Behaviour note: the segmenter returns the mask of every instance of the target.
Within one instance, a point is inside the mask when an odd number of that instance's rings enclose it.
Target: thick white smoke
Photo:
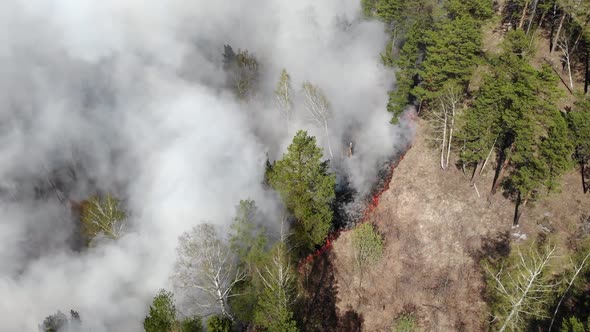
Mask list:
[[[283,67],[291,74],[296,91],[306,79],[323,88],[333,107],[331,134],[337,161],[348,171],[353,184],[362,191],[375,175],[374,165],[396,152],[395,148],[403,145],[407,132],[388,123],[390,116],[385,110],[387,90],[391,88],[393,74],[379,63],[379,53],[387,40],[382,25],[360,19],[360,0],[235,0],[231,1],[179,0],[161,1],[129,0],[3,0],[0,15],[0,331],[34,331],[46,315],[72,308],[79,311],[85,328],[94,331],[139,331],[151,299],[159,288],[168,286],[179,234],[204,220],[227,225],[239,200],[251,197],[270,216],[277,205],[261,185],[266,155],[278,159],[290,141],[281,118],[273,106],[271,93]],[[69,187],[67,195],[70,200],[82,200],[98,189],[122,197],[130,212],[125,236],[116,242],[105,242],[87,250],[76,250],[71,238],[76,226],[62,191],[39,193],[39,188]],[[236,100],[230,91],[225,91],[221,55],[224,43],[253,52],[262,64],[262,95],[248,106]],[[325,145],[322,132],[304,121],[305,111],[299,101],[296,107],[296,126],[311,131]],[[345,147],[352,138],[359,157],[342,161]],[[68,165],[78,165],[74,175],[68,173]],[[51,179],[60,178],[63,183],[55,184]]]

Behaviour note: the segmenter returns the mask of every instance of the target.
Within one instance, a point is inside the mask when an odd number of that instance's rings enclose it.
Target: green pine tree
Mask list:
[[[300,129],[297,133],[283,158],[275,163],[270,172],[269,180],[271,185],[281,196],[287,208],[297,220],[295,227],[295,240],[305,248],[311,248],[322,243],[326,237],[331,226],[333,215],[331,204],[335,196],[335,175],[328,173],[328,161],[322,161],[322,150],[316,144],[316,139]]]
[[[180,327],[180,329],[179,327],[180,332],[201,332],[203,331],[202,320],[200,316],[194,316],[185,319],[179,323]]]
[[[542,160],[547,164],[548,172],[543,184],[549,191],[553,191],[559,188],[559,180],[562,175],[573,167],[573,163],[571,157],[574,151],[574,145],[570,139],[567,123],[565,118],[560,111],[555,110],[553,116],[553,121],[548,126],[546,136],[543,136],[539,146]]]
[[[176,320],[176,309],[174,303],[173,294],[163,289],[162,288],[154,298],[152,304],[150,307],[148,316],[144,320],[144,328],[146,332],[163,332],[170,331],[175,326]]]
[[[233,327],[233,322],[227,317],[219,315],[217,315],[210,317],[207,321],[207,331],[210,332],[231,332]]]
[[[561,326],[560,332],[585,332],[590,331],[590,319],[587,324],[585,324],[575,317],[570,317],[565,319],[564,319]]]
[[[574,157],[580,168],[582,176],[584,192],[588,192],[589,188],[584,179],[587,175],[588,166],[587,166],[590,161],[590,97],[581,97],[577,103],[575,109],[569,113],[567,118],[570,131],[570,137],[574,147]]]
[[[433,100],[438,94],[445,82],[452,80],[466,86],[469,80],[477,62],[482,43],[482,35],[479,22],[467,15],[463,15],[454,19],[445,19],[435,24],[434,30],[426,33],[426,52],[425,59],[419,72],[422,83],[415,88],[412,93],[422,100],[429,101]]]
[[[237,319],[241,321],[251,321],[253,317],[255,306],[262,287],[259,279],[255,271],[264,264],[267,258],[267,241],[268,235],[266,229],[260,225],[260,219],[258,210],[253,200],[241,200],[236,210],[236,216],[232,225],[232,234],[230,238],[230,248],[238,257],[238,267],[248,275],[246,279],[237,284],[232,290],[232,294],[247,294],[242,296],[234,296],[229,299],[229,303]]]

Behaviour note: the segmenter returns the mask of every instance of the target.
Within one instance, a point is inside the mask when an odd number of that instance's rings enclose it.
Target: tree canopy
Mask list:
[[[111,239],[119,239],[123,234],[123,227],[126,217],[126,213],[120,206],[120,201],[108,193],[104,196],[94,196],[81,203],[81,213],[82,231],[89,243],[99,234]]]
[[[152,305],[150,307],[149,312],[144,321],[144,330],[147,332],[155,332],[170,331],[176,322],[176,308],[174,304],[173,294],[163,289],[161,289],[158,294],[154,297]]]
[[[328,173],[328,163],[322,160],[322,150],[316,144],[315,138],[300,130],[296,134],[282,159],[275,162],[270,172],[269,181],[271,185],[281,196],[287,208],[297,220],[295,225],[297,241],[305,247],[309,248],[322,243],[326,237],[331,226],[333,215],[331,204],[335,196],[335,175]]]

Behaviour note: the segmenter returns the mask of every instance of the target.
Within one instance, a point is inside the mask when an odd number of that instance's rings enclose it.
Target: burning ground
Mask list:
[[[417,125],[418,131],[414,142],[393,173],[389,187],[380,197],[377,205],[365,221],[374,223],[385,237],[386,245],[383,261],[365,273],[362,289],[358,289],[358,274],[352,269],[352,253],[349,233],[344,232],[333,244],[333,248],[325,255],[333,268],[334,284],[333,289],[337,312],[354,312],[361,318],[364,331],[388,331],[396,318],[404,311],[414,311],[421,327],[427,330],[438,331],[462,330],[471,331],[481,330],[486,307],[481,297],[482,277],[478,269],[477,254],[481,249],[484,237],[493,236],[510,224],[511,212],[509,201],[499,200],[490,209],[485,199],[479,199],[459,170],[441,177],[436,166],[436,157],[428,145],[424,133],[424,123],[420,121]]]
[[[479,258],[496,254],[504,248],[501,244],[511,239],[518,242],[523,235],[534,238],[550,224],[559,241],[567,242],[569,236],[574,236],[571,225],[579,224],[578,217],[590,210],[590,201],[580,199],[579,174],[572,172],[564,177],[564,187],[560,193],[539,200],[527,213],[527,221],[517,230],[511,229],[514,205],[500,194],[486,200],[488,188],[480,188],[481,198],[469,184],[469,178],[456,169],[443,173],[436,167],[438,154],[429,146],[427,124],[420,119],[416,123],[417,132],[411,147],[395,168],[385,191],[370,204],[365,205],[367,213],[364,222],[374,223],[385,237],[385,250],[383,260],[365,272],[362,288],[359,288],[358,274],[353,268],[350,232],[342,232],[321,254],[314,266],[328,284],[327,288],[317,287],[311,294],[327,299],[325,303],[333,303],[332,317],[349,331],[359,327],[364,331],[389,331],[396,318],[403,313],[411,312],[416,316],[418,325],[422,330],[437,331],[485,331],[487,309],[483,297],[483,275],[479,265]],[[481,183],[492,183],[493,171],[482,175]]]
[[[0,330],[32,330],[49,314],[74,308],[79,311],[86,326],[94,331],[139,330],[152,295],[161,287],[168,288],[179,234],[206,220],[222,228],[231,223],[234,208],[240,199],[253,198],[266,216],[269,228],[279,228],[282,212],[275,196],[262,186],[266,158],[279,159],[292,138],[275,106],[273,91],[283,67],[290,71],[295,97],[291,128],[305,129],[317,137],[325,151],[329,146],[323,130],[309,123],[301,94],[301,85],[307,80],[322,89],[334,112],[329,124],[334,157],[331,164],[340,176],[340,185],[355,190],[363,199],[371,189],[379,168],[404,147],[411,132],[389,123],[390,115],[386,111],[387,91],[394,87],[393,72],[381,64],[379,55],[388,38],[383,25],[363,19],[359,1],[244,1],[220,2],[175,0],[160,4],[137,1],[8,1],[2,2],[0,13],[0,127],[1,131],[0,192],[0,297],[11,301],[0,301]],[[128,213],[124,237],[86,249],[77,237],[79,228],[71,207],[93,195],[108,192],[121,199]],[[224,44],[254,54],[260,66],[257,84],[258,90],[249,101],[239,100],[229,86],[223,61]],[[356,150],[352,159],[344,156],[351,139]],[[361,209],[351,208],[356,216],[341,220],[357,220]]]

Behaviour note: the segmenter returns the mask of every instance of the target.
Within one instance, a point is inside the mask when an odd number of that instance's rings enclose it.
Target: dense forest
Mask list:
[[[351,261],[347,273],[352,274],[360,308],[369,271],[389,275],[382,265],[391,231],[367,217],[377,204],[403,154],[411,147],[414,123],[424,127],[430,147],[420,153],[436,155],[438,178],[459,173],[471,192],[490,206],[497,200],[510,201],[512,223],[492,234],[481,234],[484,243],[474,255],[482,288],[465,302],[483,300],[487,311],[477,326],[490,331],[590,331],[590,210],[575,217],[580,222],[558,227],[532,217],[531,210],[545,198],[557,198],[564,189],[563,177],[574,172],[580,184],[573,190],[581,202],[590,200],[590,0],[357,0],[354,19],[339,17],[332,22],[304,21],[312,26],[334,25],[338,37],[325,43],[337,49],[322,65],[336,60],[339,73],[358,56],[369,57],[366,52],[338,47],[349,42],[347,33],[362,36],[379,33],[385,38],[375,38],[381,52],[372,52],[368,64],[349,69],[357,76],[377,66],[380,72],[368,81],[384,80],[381,85],[333,83],[330,75],[315,77],[295,63],[282,62],[254,46],[198,41],[215,50],[201,56],[216,65],[197,79],[213,86],[210,99],[222,98],[223,104],[195,122],[214,121],[198,129],[204,132],[225,120],[220,108],[232,107],[241,112],[228,127],[220,127],[199,138],[195,148],[179,152],[200,156],[187,170],[174,163],[167,166],[166,173],[201,172],[204,178],[223,178],[216,187],[205,181],[196,197],[222,196],[233,205],[202,206],[200,211],[223,210],[175,227],[169,234],[150,224],[175,248],[162,259],[166,275],[138,275],[148,280],[149,296],[127,298],[116,294],[135,287],[126,275],[110,300],[141,314],[143,321],[123,324],[115,309],[101,309],[115,320],[104,325],[106,330],[143,329],[148,332],[171,331],[236,331],[365,331],[367,323],[356,308],[341,309],[330,295],[334,275],[321,272],[339,268],[325,253],[340,234],[346,233]],[[75,226],[65,239],[74,256],[93,255],[108,257],[110,251],[131,251],[134,241],[115,249],[109,245],[144,234],[134,220],[159,215],[153,207],[140,214],[129,196],[147,197],[139,190],[120,190],[122,179],[134,175],[109,166],[91,172],[81,165],[85,157],[71,157],[66,166],[43,172],[43,179],[31,185],[35,203],[51,199],[66,211]],[[87,331],[86,319],[96,315],[73,305],[44,313],[44,320],[32,322],[42,332]],[[387,321],[387,331],[431,331],[419,309],[409,304]],[[166,158],[177,150],[161,157],[148,154],[159,142],[123,158],[117,148],[103,154],[114,160],[129,159],[125,165],[140,165],[144,159]],[[109,98],[109,83],[95,90],[88,88],[78,106]],[[212,136],[234,135],[232,130],[243,127],[253,131],[223,144],[207,145]],[[158,72],[168,64],[145,56],[150,69],[142,79],[175,74]],[[183,178],[166,182],[166,188],[157,201],[174,201],[174,187],[183,187]],[[185,218],[184,197],[192,195],[190,189],[183,189],[180,202],[169,205],[172,217]],[[259,146],[265,146],[265,156],[250,162],[245,155],[258,153]],[[170,127],[162,132],[176,140],[186,135]],[[131,78],[132,92],[142,96],[144,85]],[[148,90],[174,90],[178,84],[148,86]],[[139,253],[142,265],[156,260],[147,251]],[[251,168],[256,175],[253,181],[236,181]],[[369,89],[374,95],[346,110],[351,100],[363,99]],[[2,185],[0,192],[16,202],[18,197]],[[114,274],[127,261],[121,260],[104,274]],[[532,224],[537,228],[523,237],[520,230]],[[150,168],[145,178],[158,178],[161,174]],[[83,273],[84,268],[71,268],[63,275]],[[150,108],[134,100],[125,107]],[[146,125],[148,134],[138,139],[150,143],[151,127]],[[0,296],[5,288],[21,286],[0,283]],[[200,150],[217,150],[210,159]],[[101,173],[113,183],[98,183]],[[190,72],[182,74],[182,81],[191,81]],[[157,116],[156,123],[167,123],[166,117]],[[348,50],[354,58],[338,58]],[[69,289],[58,289],[67,300]],[[252,195],[244,189],[260,186]],[[469,330],[456,323],[454,331]],[[215,163],[211,168],[200,167],[201,163]],[[27,274],[25,266],[13,274]],[[251,145],[242,142],[261,136]],[[126,102],[113,97],[112,105]],[[111,136],[104,132],[95,141]],[[346,72],[333,80],[345,80]],[[217,104],[210,100],[202,108]],[[222,221],[207,219],[219,215]],[[91,277],[101,280],[103,273]],[[105,287],[103,282],[89,284]]]
[[[397,86],[390,94],[388,108],[393,114],[393,123],[408,104],[416,105],[421,116],[430,122],[434,147],[440,151],[440,168],[444,171],[455,166],[470,175],[472,187],[491,185],[488,199],[500,189],[515,205],[513,228],[518,227],[526,214],[527,205],[543,196],[559,192],[562,174],[576,170],[580,174],[582,193],[588,193],[588,143],[590,139],[589,55],[590,51],[590,2],[577,0],[551,1],[397,1],[364,1],[365,15],[385,21],[391,29],[391,43],[382,55],[384,63],[397,68]],[[503,244],[504,249],[482,257],[481,262],[487,285],[485,297],[489,305],[489,329],[503,331],[586,331],[590,329],[587,301],[590,271],[587,265],[588,245],[586,226],[589,220],[587,214],[580,216],[581,225],[570,225],[574,229],[566,243],[560,242],[547,230],[525,244]],[[490,164],[495,164],[493,183],[480,184],[478,178]],[[499,34],[500,44],[492,46],[488,36],[492,29]],[[455,165],[449,164],[450,155],[454,157]]]

